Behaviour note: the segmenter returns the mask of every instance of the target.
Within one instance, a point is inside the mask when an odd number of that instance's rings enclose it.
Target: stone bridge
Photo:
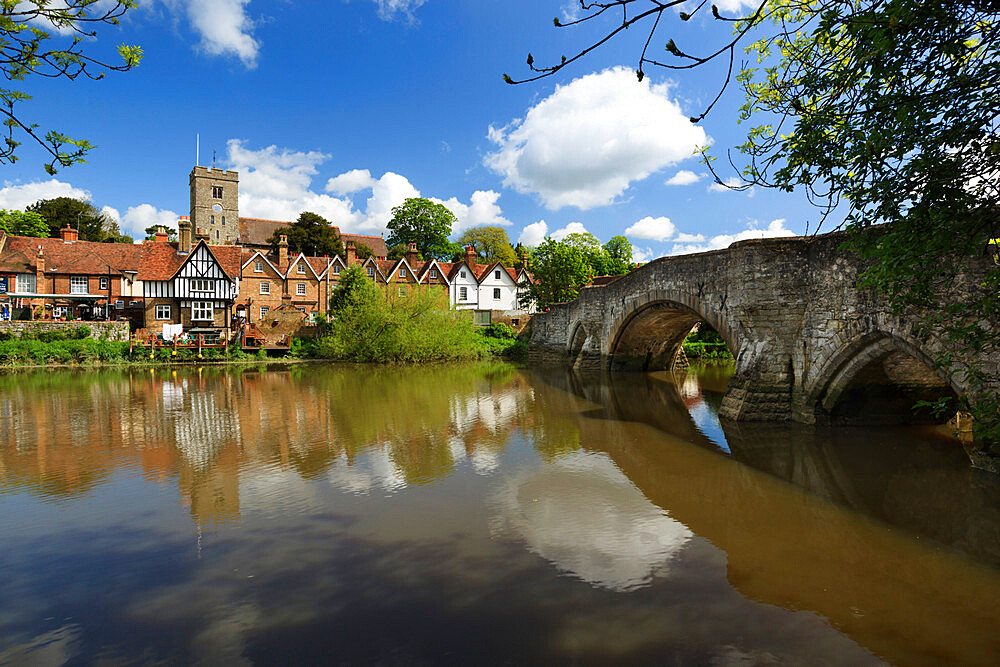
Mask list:
[[[893,314],[878,294],[855,287],[864,263],[856,254],[839,250],[845,235],[836,233],[819,236],[743,241],[719,251],[658,259],[609,284],[584,288],[576,301],[556,305],[533,317],[529,356],[533,363],[567,365],[580,370],[662,370],[670,367],[684,338],[696,323],[705,322],[721,334],[737,361],[719,416],[742,421],[795,421],[807,423],[900,423],[933,418],[913,412],[914,402],[952,395],[975,399],[958,367],[940,367],[934,362],[947,353],[958,353],[939,331],[919,327],[916,318]],[[961,299],[990,261],[986,257],[971,263],[966,276],[950,286],[949,299]],[[980,358],[996,390],[1000,361]]]

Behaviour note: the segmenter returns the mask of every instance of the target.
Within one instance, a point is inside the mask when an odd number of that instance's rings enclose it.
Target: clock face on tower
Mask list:
[[[213,213],[217,214],[221,214],[223,209],[221,205],[217,203],[212,206],[212,209]]]

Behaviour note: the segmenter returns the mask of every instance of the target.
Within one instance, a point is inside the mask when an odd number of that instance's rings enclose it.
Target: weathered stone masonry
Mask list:
[[[906,414],[915,398],[950,393],[969,395],[964,376],[950,368],[931,370],[949,345],[937,331],[918,330],[916,319],[892,314],[879,296],[855,287],[863,263],[857,255],[841,251],[843,234],[745,241],[719,251],[658,259],[608,285],[583,289],[578,299],[533,317],[530,357],[535,364],[556,363],[589,370],[624,369],[668,369],[682,340],[696,322],[705,321],[723,336],[736,358],[736,368],[719,413],[726,418],[748,421],[851,422],[855,412],[867,405],[870,421],[889,421],[893,399]],[[976,276],[987,267],[988,258],[970,265],[967,277],[951,286],[950,299],[963,299]],[[981,359],[995,389],[1000,370],[997,358]]]

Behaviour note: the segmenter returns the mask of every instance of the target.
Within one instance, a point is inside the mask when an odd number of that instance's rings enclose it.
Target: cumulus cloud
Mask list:
[[[5,183],[3,188],[0,188],[0,208],[7,209],[22,209],[42,199],[50,199],[58,197],[67,197],[89,201],[92,193],[53,178],[49,180],[18,184]]]
[[[618,67],[582,77],[557,88],[554,93],[528,110],[525,116],[502,128],[490,127],[488,136],[498,149],[484,158],[485,166],[504,177],[503,184],[520,192],[537,194],[547,208],[556,210],[569,205],[584,209],[610,204],[634,182],[643,180],[653,173],[692,157],[696,147],[709,144],[704,129],[692,124],[676,102],[670,98],[668,84],[653,85],[648,78],[640,83],[629,69]]]
[[[508,226],[513,225],[511,221],[503,217],[501,208],[496,204],[501,194],[490,189],[489,191],[476,191],[472,194],[471,203],[467,205],[460,202],[457,198],[453,197],[445,201],[433,199],[433,201],[443,204],[456,215],[457,221],[453,228],[453,232],[457,233],[469,228],[482,225],[491,225]]]
[[[676,227],[668,217],[654,217],[647,216],[630,226],[625,230],[625,234],[632,237],[657,241],[665,241],[671,238],[676,232]]]
[[[176,229],[179,215],[174,211],[163,209],[159,209],[147,203],[127,208],[125,215],[117,216],[118,211],[108,207],[104,209],[107,214],[110,209],[115,214],[110,216],[119,221],[122,232],[128,234],[137,240],[145,237],[145,228],[156,225],[168,229]]]
[[[538,246],[544,239],[548,232],[548,225],[543,219],[534,223],[527,225],[522,231],[517,241],[526,246]]]
[[[404,176],[391,172],[386,172],[372,188],[372,194],[366,202],[366,211],[359,221],[357,229],[371,231],[384,230],[391,217],[391,209],[403,203],[406,199],[420,196],[420,192]]]
[[[350,194],[356,192],[372,188],[378,182],[372,176],[368,169],[354,169],[343,173],[333,178],[329,179],[325,188],[326,191],[336,195]]]
[[[637,246],[633,246],[633,253],[632,258],[634,262],[645,263],[658,257],[659,253],[654,252],[651,247],[642,248]]]
[[[378,8],[377,12],[379,17],[384,20],[389,21],[400,19],[404,19],[411,22],[415,20],[414,11],[426,2],[426,0],[373,0]]]
[[[765,228],[761,229],[752,224],[747,229],[735,234],[723,234],[712,237],[705,243],[703,235],[679,235],[676,240],[681,242],[674,245],[671,251],[672,255],[693,253],[725,248],[735,242],[750,239],[795,236],[795,233],[784,226],[786,219],[782,218],[771,221]]]
[[[571,234],[579,233],[580,234],[585,234],[589,233],[583,224],[579,222],[571,222],[564,227],[552,232],[551,237],[557,241],[561,241]]]
[[[165,4],[176,12],[186,14],[193,28],[197,31],[201,38],[200,48],[210,55],[234,56],[240,59],[246,67],[252,69],[256,67],[259,50],[259,43],[252,35],[253,23],[244,11],[251,0],[164,0]]]
[[[744,183],[737,177],[733,176],[725,180],[724,183],[714,182],[707,187],[707,192],[722,193],[735,191],[732,188],[737,188]]]
[[[667,185],[672,186],[680,186],[689,185],[699,181],[701,176],[689,170],[680,170],[664,183]]]

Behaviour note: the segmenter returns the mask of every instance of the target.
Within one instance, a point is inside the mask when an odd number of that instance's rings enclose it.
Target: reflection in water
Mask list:
[[[0,377],[0,662],[330,662],[332,645],[341,662],[663,663],[793,662],[802,664],[935,663],[991,664],[1000,650],[1000,613],[993,598],[1000,585],[1000,487],[995,478],[971,469],[958,446],[930,431],[907,429],[835,429],[719,423],[716,415],[726,375],[619,375],[599,377],[527,372],[500,365],[369,368],[310,365],[283,369],[26,373]]]

